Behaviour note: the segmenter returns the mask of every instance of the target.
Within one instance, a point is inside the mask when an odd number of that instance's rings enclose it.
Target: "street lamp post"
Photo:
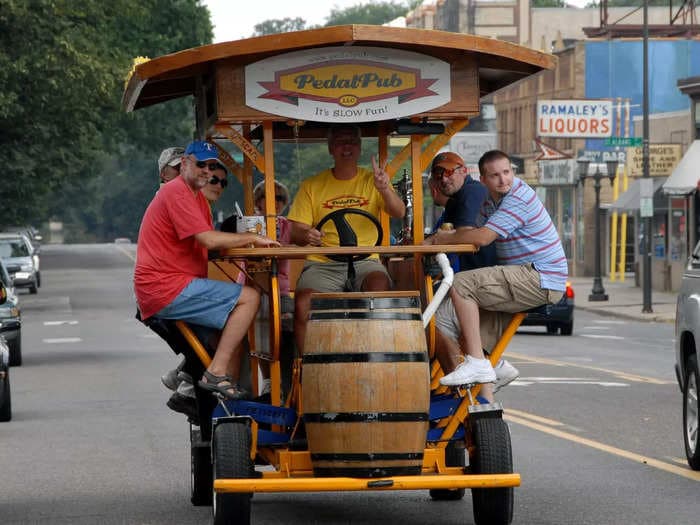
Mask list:
[[[589,296],[589,301],[607,301],[608,297],[603,286],[601,276],[601,248],[600,250],[601,238],[600,203],[600,197],[601,179],[606,176],[612,185],[616,176],[618,163],[616,160],[612,161],[606,161],[607,173],[601,172],[599,168],[600,165],[596,163],[595,173],[591,175],[589,171],[590,160],[584,159],[578,160],[579,168],[580,182],[583,187],[587,178],[591,178],[594,180],[595,200],[595,273],[592,290]]]

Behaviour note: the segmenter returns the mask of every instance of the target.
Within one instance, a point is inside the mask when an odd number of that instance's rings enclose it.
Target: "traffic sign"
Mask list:
[[[605,139],[605,146],[632,147],[642,147],[643,141],[642,137],[609,137]]]

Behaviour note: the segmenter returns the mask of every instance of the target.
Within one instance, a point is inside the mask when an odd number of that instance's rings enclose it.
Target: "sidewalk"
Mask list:
[[[607,277],[603,277],[603,286],[608,296],[608,301],[596,301],[592,302],[588,300],[593,284],[593,277],[570,277],[569,281],[574,290],[575,296],[575,307],[603,315],[632,319],[641,321],[662,322],[674,323],[675,319],[676,293],[651,291],[652,313],[642,313],[643,301],[643,288],[635,286],[634,276],[627,275],[624,282],[617,281],[611,282]]]

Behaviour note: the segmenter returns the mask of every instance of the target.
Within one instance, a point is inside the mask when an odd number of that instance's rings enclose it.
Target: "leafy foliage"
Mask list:
[[[155,56],[211,42],[212,32],[207,10],[196,0],[115,0],[106,3],[96,0],[0,0],[0,129],[0,160],[5,170],[0,187],[0,227],[16,223],[40,224],[50,219],[62,221],[68,226],[67,239],[105,239],[117,234],[135,237],[141,215],[157,186],[155,162],[162,147],[183,143],[192,136],[191,111],[186,101],[177,101],[127,115],[123,113],[120,104],[124,81],[134,55]]]
[[[325,25],[329,26],[349,24],[373,24],[380,25],[388,22],[398,17],[403,16],[420,2],[397,2],[393,0],[388,2],[373,2],[365,4],[352,6],[345,9],[333,8],[327,20]]]
[[[306,29],[306,24],[305,20],[299,17],[294,18],[274,19],[266,20],[254,26],[254,32],[252,36],[257,36],[297,31]]]

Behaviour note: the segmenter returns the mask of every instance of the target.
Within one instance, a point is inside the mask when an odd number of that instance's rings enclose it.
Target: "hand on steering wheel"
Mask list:
[[[377,246],[381,244],[383,237],[383,230],[381,224],[375,216],[363,210],[351,208],[342,208],[334,211],[323,217],[315,227],[316,230],[321,231],[321,229],[326,222],[332,221],[338,233],[339,241],[339,246],[358,246],[356,233],[346,219],[345,215],[358,215],[366,218],[373,224],[377,232],[377,239],[374,245]],[[329,258],[336,261],[355,261],[365,259],[371,254],[349,256],[347,255],[328,255]]]

